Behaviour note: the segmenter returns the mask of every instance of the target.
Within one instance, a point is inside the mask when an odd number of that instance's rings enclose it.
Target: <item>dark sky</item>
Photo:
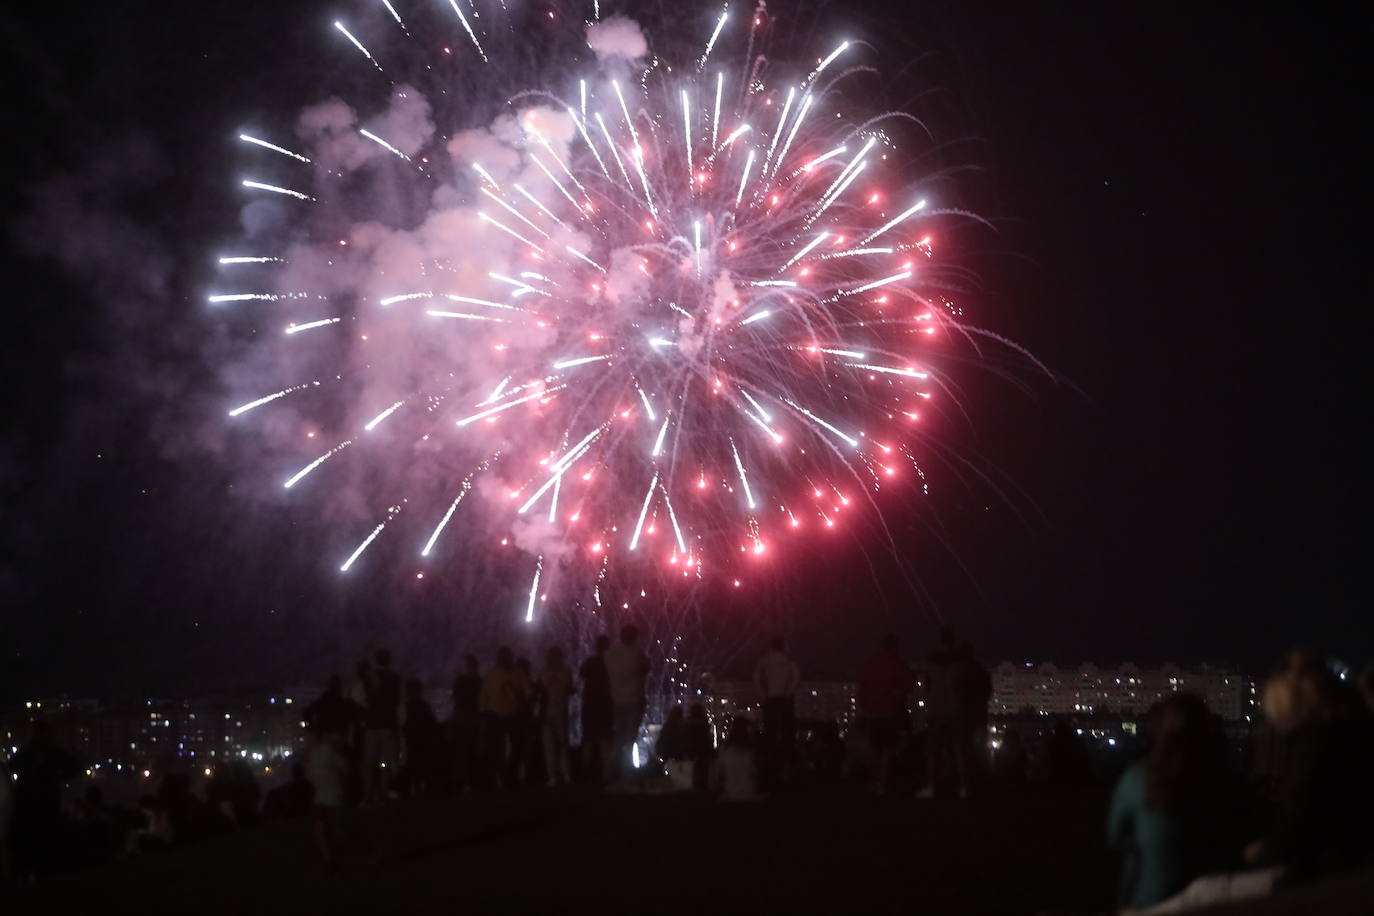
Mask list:
[[[1056,382],[1019,368],[1017,386],[971,370],[965,399],[975,425],[950,432],[968,467],[944,469],[929,502],[891,520],[903,558],[897,563],[876,543],[846,545],[835,561],[798,571],[771,602],[791,605],[789,631],[809,667],[846,670],[881,629],[897,629],[919,651],[940,620],[955,623],[990,658],[1231,660],[1258,669],[1298,642],[1361,664],[1374,652],[1374,638],[1355,581],[1367,536],[1357,509],[1356,444],[1364,438],[1352,338],[1365,303],[1363,188],[1370,104],[1354,81],[1354,26],[1304,6],[1233,13],[1171,3],[833,4],[824,16],[920,56],[906,72],[937,91],[920,102],[952,163],[967,165],[967,199],[996,226],[967,255],[980,277],[978,321],[1021,344],[1059,374]],[[240,1],[230,4],[127,3],[0,12],[12,104],[6,140],[4,418],[0,434],[0,494],[7,509],[0,561],[0,697],[32,689],[156,690],[313,677],[396,626],[379,605],[401,602],[422,639],[461,641],[443,595],[342,587],[325,565],[273,570],[262,556],[297,523],[223,498],[226,475],[168,437],[214,380],[196,357],[207,254],[237,218],[224,175],[229,138],[248,119],[314,102],[342,66],[320,40],[332,7]],[[750,613],[736,598],[720,614]]]

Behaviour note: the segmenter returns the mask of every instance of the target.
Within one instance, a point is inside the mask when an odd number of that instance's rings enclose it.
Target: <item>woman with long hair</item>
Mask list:
[[[1148,755],[1125,771],[1113,794],[1108,823],[1109,840],[1127,851],[1127,866],[1122,889],[1122,904],[1139,908],[1151,906],[1176,894],[1201,875],[1231,867],[1238,845],[1225,836],[1237,826],[1234,807],[1229,804],[1235,795],[1223,762],[1216,726],[1204,702],[1193,694],[1177,693],[1156,704],[1150,714]]]

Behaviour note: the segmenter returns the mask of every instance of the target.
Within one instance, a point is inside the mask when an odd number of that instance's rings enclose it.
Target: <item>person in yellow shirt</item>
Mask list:
[[[517,780],[521,749],[520,744],[519,713],[530,695],[532,688],[529,678],[514,665],[512,650],[508,646],[498,649],[496,664],[483,678],[479,701],[485,734],[488,760],[494,776],[502,787],[512,787]]]

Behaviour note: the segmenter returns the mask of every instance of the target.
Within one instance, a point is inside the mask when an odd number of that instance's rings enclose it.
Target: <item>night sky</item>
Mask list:
[[[949,448],[962,458],[935,467],[931,497],[889,517],[900,560],[875,539],[841,541],[822,563],[805,563],[774,590],[711,597],[707,615],[782,619],[807,669],[843,672],[888,628],[921,653],[941,621],[955,624],[987,658],[1230,661],[1261,671],[1286,647],[1305,643],[1360,666],[1374,653],[1374,631],[1357,581],[1367,540],[1356,467],[1365,420],[1354,340],[1367,299],[1364,197],[1370,104],[1354,80],[1354,24],[1302,7],[1226,13],[1194,5],[1068,2],[1047,4],[833,3],[816,13],[818,45],[849,29],[874,41],[899,97],[910,83],[970,206],[994,224],[966,253],[981,282],[964,304],[978,322],[1019,343],[1055,372],[1053,379],[1013,366],[1011,382],[970,366],[963,398],[973,426],[950,423]],[[512,613],[507,597],[394,586],[401,578],[340,582],[331,562],[297,562],[281,545],[312,536],[306,514],[247,504],[226,487],[243,469],[219,468],[187,434],[222,400],[204,356],[209,318],[202,303],[217,243],[232,236],[238,213],[229,146],[241,124],[324,98],[356,64],[327,35],[334,5],[249,3],[128,3],[0,11],[10,105],[6,143],[3,374],[6,408],[0,426],[0,652],[0,699],[43,690],[153,692],[313,680],[382,640],[430,671],[476,640],[463,621]]]

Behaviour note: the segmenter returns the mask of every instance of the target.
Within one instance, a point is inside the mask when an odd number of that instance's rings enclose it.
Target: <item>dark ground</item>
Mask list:
[[[0,913],[411,913],[476,912],[701,913],[999,913],[1047,916],[1112,912],[1117,863],[1102,841],[1106,792],[1039,788],[1016,797],[986,796],[965,802],[875,798],[846,789],[818,790],[750,805],[727,805],[687,796],[606,796],[578,790],[553,793],[538,791],[412,801],[381,810],[353,812],[349,822],[353,839],[337,875],[321,868],[305,822],[286,822],[0,894]],[[1374,870],[1214,914],[1357,914],[1374,912]]]
[[[817,791],[800,796],[734,806],[683,796],[603,796],[580,792],[528,792],[416,801],[380,811],[355,812],[351,821],[356,836],[372,830],[381,838],[381,864],[368,868],[368,849],[356,843],[341,874],[329,876],[318,864],[305,823],[289,822],[62,878],[18,895],[3,911],[76,913],[453,912],[475,908],[481,912],[882,912],[1093,912],[1112,900],[1114,866],[1101,841],[1105,794],[1034,794],[1011,801],[988,797],[967,802],[879,799],[842,790]]]

